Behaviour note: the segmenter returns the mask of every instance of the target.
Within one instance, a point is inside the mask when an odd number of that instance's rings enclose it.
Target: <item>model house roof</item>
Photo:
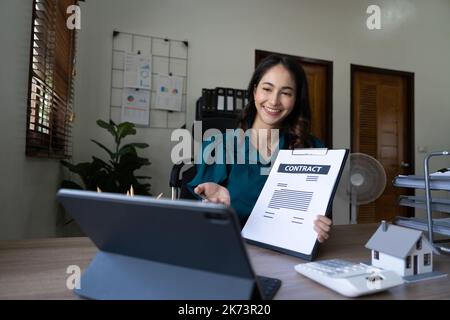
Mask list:
[[[407,228],[385,223],[384,227],[383,222],[366,244],[366,248],[388,254],[400,258],[405,258],[416,244],[418,240],[422,237],[422,231]],[[425,237],[423,241],[422,245],[427,246],[432,250],[432,246]]]

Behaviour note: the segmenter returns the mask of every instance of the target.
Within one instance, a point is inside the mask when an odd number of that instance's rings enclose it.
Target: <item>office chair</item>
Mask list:
[[[203,97],[201,97],[197,100],[196,107],[196,121],[202,121],[202,138],[205,131],[212,128],[220,130],[223,134],[228,129],[233,129],[237,128],[237,117],[240,113],[236,111],[233,112],[216,110],[212,111],[210,110],[206,111],[202,107],[204,104]],[[196,199],[194,195],[187,189],[186,184],[192,180],[196,173],[196,165],[187,165],[183,163],[179,164],[175,164],[172,168],[170,176],[169,184],[171,188],[172,196],[171,194],[172,199]],[[192,136],[194,136],[193,127],[192,129]],[[190,159],[192,164],[195,159]]]

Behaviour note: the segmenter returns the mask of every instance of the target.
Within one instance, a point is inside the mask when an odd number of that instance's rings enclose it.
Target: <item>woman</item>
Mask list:
[[[231,205],[237,213],[243,225],[250,214],[267,179],[267,175],[261,174],[261,169],[268,166],[266,159],[262,154],[270,154],[275,155],[277,148],[286,149],[318,147],[323,147],[320,141],[313,137],[310,133],[310,124],[311,116],[308,100],[308,93],[305,73],[295,60],[285,56],[271,55],[262,61],[255,70],[248,87],[249,97],[249,102],[242,112],[239,123],[239,127],[244,130],[251,129],[247,139],[249,143],[244,143],[243,149],[235,148],[248,155],[255,150],[260,159],[256,163],[232,164],[219,163],[209,164],[203,163],[197,166],[197,174],[188,186],[194,193],[201,196],[209,201]],[[331,224],[331,220],[324,216],[318,215],[313,227],[318,234],[318,239],[321,243],[328,238]],[[272,136],[274,132],[278,132],[279,140],[272,144]]]

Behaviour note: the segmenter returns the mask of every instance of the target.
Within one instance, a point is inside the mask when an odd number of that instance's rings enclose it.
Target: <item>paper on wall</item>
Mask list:
[[[151,88],[152,69],[151,66],[151,57],[139,54],[129,53],[125,53],[124,70],[124,88],[136,88],[150,90]]]
[[[126,121],[141,125],[149,125],[150,94],[150,90],[142,90],[130,88],[123,88],[123,97],[122,105],[121,118],[122,122]]]
[[[166,75],[162,74],[157,74],[155,78],[156,84],[156,99],[155,106],[151,106],[154,108],[159,109],[175,111],[181,111],[182,99],[183,81],[182,77]]]

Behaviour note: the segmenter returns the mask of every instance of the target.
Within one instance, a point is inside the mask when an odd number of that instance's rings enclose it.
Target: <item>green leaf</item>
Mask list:
[[[142,166],[147,165],[151,165],[151,162],[146,158],[139,157],[138,160],[138,164],[139,162]]]
[[[118,136],[116,130],[115,125],[111,124],[109,124],[99,119],[96,123],[101,127],[108,130],[114,138],[116,142],[118,138]]]
[[[123,147],[118,151],[118,156],[119,158],[126,154],[137,154],[135,147],[131,145],[127,145]]]
[[[94,156],[92,156],[93,160],[94,160],[93,165],[98,164],[99,169],[100,168],[102,167],[104,168],[108,171],[112,171],[113,168],[107,163],[101,159],[98,158]]]
[[[64,160],[61,160],[61,164],[65,166],[72,172],[80,175],[81,177],[87,174],[91,165],[89,162],[85,162],[74,165]]]
[[[113,160],[115,154],[105,146],[97,141],[92,139],[89,139],[93,142],[106,151]]]
[[[146,143],[132,143],[124,145],[121,149],[126,147],[129,146],[134,146],[132,147],[143,149],[148,147],[150,146]]]
[[[68,168],[69,170],[73,172],[73,170],[75,166],[74,164],[73,166],[73,164],[69,162],[64,160],[60,160],[60,163],[64,166]]]
[[[144,149],[142,148],[147,148],[149,145],[145,143],[129,143],[131,144],[127,144],[120,148],[120,149],[118,152],[118,156],[120,157],[128,153],[132,153],[136,154],[136,149],[134,148],[139,148]]]
[[[127,122],[126,122],[119,124],[117,127],[117,136],[119,141],[123,138],[129,135],[135,135],[136,133],[135,125],[133,123]]]

